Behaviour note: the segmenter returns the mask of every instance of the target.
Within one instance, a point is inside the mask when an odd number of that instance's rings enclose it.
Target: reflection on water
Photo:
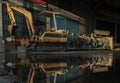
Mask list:
[[[64,75],[59,75],[57,78],[57,82],[55,83],[120,83],[120,58],[119,54],[115,54],[115,58],[114,65],[110,70],[111,71],[106,72],[96,73],[92,73],[88,68],[82,69],[79,70],[79,71],[74,68],[74,65],[72,68],[70,65],[69,71],[68,73]],[[35,83],[40,83],[38,82],[45,83],[46,83],[47,79],[46,81],[47,76],[43,73],[44,74],[39,73],[40,70],[38,70],[36,71],[40,74],[35,76],[36,77],[35,79]],[[29,70],[25,68],[28,68],[26,67],[22,67],[24,68],[18,67],[19,70],[20,68],[19,74],[25,78],[24,80],[27,79],[24,74],[28,72],[25,72]],[[2,67],[3,69],[4,58],[5,54],[1,53],[0,56],[0,73],[2,72],[1,69]],[[15,56],[17,55],[13,55],[8,57],[7,58],[8,61],[11,57],[12,62],[14,59],[18,59],[19,58]],[[49,83],[53,83],[53,81],[54,77],[52,76],[51,76],[49,81],[51,82]],[[22,54],[23,55],[18,57],[20,58],[20,57],[22,58],[24,58],[22,57],[26,55]],[[26,70],[23,70],[24,69]]]

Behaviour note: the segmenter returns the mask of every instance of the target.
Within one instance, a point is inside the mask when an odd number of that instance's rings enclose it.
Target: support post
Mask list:
[[[2,3],[1,3],[0,4],[0,20],[1,18],[0,23],[0,52],[5,52],[4,46],[3,33],[3,22],[2,18],[3,20],[2,15]],[[3,1],[1,0],[0,1],[1,2]]]
[[[115,43],[117,43],[117,24],[115,24]]]

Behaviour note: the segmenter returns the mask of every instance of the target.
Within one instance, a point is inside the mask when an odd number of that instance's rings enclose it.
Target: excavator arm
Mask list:
[[[7,2],[5,3],[6,5],[8,14],[11,21],[11,25],[12,24],[16,23],[16,21],[12,10]]]
[[[19,12],[25,16],[26,20],[29,33],[30,37],[32,34],[32,37],[35,33],[34,29],[32,16],[31,12],[30,12],[24,8],[17,6],[9,5],[8,1],[7,3],[6,1],[7,11],[8,13],[12,24],[15,23],[16,23],[13,11],[12,10],[12,9],[18,12]]]

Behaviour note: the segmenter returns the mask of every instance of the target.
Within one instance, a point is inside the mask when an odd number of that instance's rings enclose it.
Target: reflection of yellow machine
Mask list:
[[[38,74],[35,72],[37,69],[42,69],[42,70],[46,75],[48,77],[46,79],[47,79],[47,83],[50,82],[50,79],[49,79],[52,74],[54,76],[54,80],[53,83],[56,83],[57,75],[64,74],[69,70],[65,69],[65,67],[67,67],[67,64],[62,62],[56,62],[56,63],[44,63],[44,64],[37,64],[36,62],[35,64],[31,64],[30,72],[29,72],[28,79],[27,79],[27,83],[34,83],[34,77],[35,77],[35,74]],[[47,70],[48,69],[51,68],[52,70]],[[55,69],[55,68],[60,68],[60,69]],[[61,68],[64,68],[64,69],[61,69]]]

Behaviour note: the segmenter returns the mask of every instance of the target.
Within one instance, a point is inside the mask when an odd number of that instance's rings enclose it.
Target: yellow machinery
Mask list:
[[[29,49],[33,48],[33,50],[37,48],[35,47],[39,45],[40,46],[44,45],[43,46],[41,49],[43,48],[44,50],[44,46],[46,46],[50,47],[48,46],[52,47],[50,46],[54,47],[54,46],[58,48],[57,50],[59,50],[59,47],[61,50],[61,45],[64,46],[63,44],[67,42],[67,32],[65,31],[57,30],[57,27],[55,15],[57,13],[53,12],[52,13],[50,12],[44,12],[44,14],[46,13],[48,16],[48,14],[52,15],[51,14],[53,15],[54,23],[54,28],[53,28],[54,30],[51,29],[51,28],[48,30],[44,32],[43,32],[42,36],[36,35],[35,32],[36,34],[35,29],[33,23],[32,15],[31,12],[30,12],[27,10],[25,8],[13,5],[10,5],[10,4],[6,2],[7,10],[11,21],[11,25],[12,24],[16,23],[14,15],[15,14],[11,11],[13,10],[17,11],[21,13],[25,16],[27,24],[27,26],[29,33],[29,38],[24,38],[18,39],[20,38],[16,39],[15,40],[15,41],[20,42],[20,46],[27,46],[29,44],[28,48],[29,47],[32,47]],[[50,43],[49,45],[47,44]],[[55,47],[54,49],[56,49]],[[28,40],[29,39],[31,40]],[[31,42],[28,42],[29,41]]]
[[[68,70],[66,69],[57,69],[59,70],[54,69],[54,68],[58,68],[61,67],[59,68],[67,67],[67,64],[62,62],[58,62],[54,63],[44,63],[42,64],[38,63],[40,64],[36,63],[32,64],[31,65],[30,71],[28,76],[27,83],[34,83],[34,75],[36,74],[35,70],[38,69],[42,69],[43,72],[46,73],[47,77],[47,79],[46,77],[47,83],[51,82],[50,81],[49,76],[53,75],[54,76],[54,80],[53,83],[57,83],[56,82],[57,75],[66,73]],[[52,70],[45,70],[49,68],[53,68]]]
[[[113,58],[112,55],[111,50],[113,50],[113,38],[111,37],[106,36],[102,37],[101,35],[100,37],[81,35],[83,36],[78,36],[75,38],[68,37],[68,33],[65,31],[61,30],[57,30],[57,27],[55,15],[58,14],[58,13],[46,11],[47,12],[42,12],[40,13],[47,16],[51,15],[53,16],[54,24],[53,30],[48,28],[47,29],[41,36],[35,34],[35,31],[33,23],[32,14],[24,8],[16,6],[10,5],[7,2],[6,4],[8,12],[11,22],[11,24],[16,23],[12,10],[15,10],[21,13],[25,16],[30,37],[25,39],[15,39],[15,41],[19,41],[20,42],[20,46],[25,46],[27,45],[28,56],[33,56],[29,58],[33,59],[37,59],[37,61],[35,60],[35,62],[40,61],[41,62],[40,60],[45,57],[45,59],[52,59],[51,60],[55,57],[49,58],[51,56],[49,55],[54,55],[58,57],[57,60],[61,59],[60,58],[60,57],[65,59],[62,61],[67,61],[65,62],[70,64],[68,65],[74,65],[80,67],[81,67],[81,63],[80,59],[82,55],[82,57],[87,57],[87,59],[85,65],[87,64],[87,67],[90,67],[94,72],[98,71],[102,71],[105,70],[104,68],[112,66],[112,62]],[[56,77],[56,73],[61,72],[65,71],[64,70],[60,70],[58,71],[54,70],[51,72],[44,70],[49,67],[49,68],[53,67],[55,68],[59,66],[59,67],[64,67],[63,65],[61,66],[58,65],[60,64],[62,60],[57,63],[55,62],[46,66],[44,65],[47,63],[42,64],[36,63],[38,64],[31,64],[31,67],[30,74],[28,77],[28,83],[32,83],[35,72],[35,69],[40,68],[46,73],[54,73]],[[45,51],[45,53],[43,54],[37,53],[39,54],[32,54],[31,52],[41,52]],[[76,58],[73,60],[74,58],[71,58],[70,60],[69,56],[80,56],[78,57],[80,58]],[[73,52],[71,52],[71,50],[76,50]],[[57,53],[56,51],[61,51]],[[68,47],[67,50],[66,49],[66,47]],[[62,52],[64,51],[68,51],[66,52]],[[47,57],[43,56],[46,55]],[[48,54],[46,52],[47,50]],[[34,55],[36,56],[34,57],[33,55]],[[82,66],[84,66],[83,63]],[[56,80],[55,78],[54,82]],[[36,57],[38,56],[39,58]],[[77,49],[77,53],[76,51]]]
[[[43,33],[41,36],[37,35],[32,36],[30,42],[29,46],[28,46],[27,50],[37,51],[41,52],[39,51],[63,51],[65,50],[65,46],[68,40],[67,35],[68,37],[68,32],[64,30],[58,30],[57,28],[56,15],[60,14],[57,12],[46,11],[42,11],[41,13],[40,11],[40,16],[45,16],[46,18],[49,17],[49,18],[52,17],[53,19],[54,27],[50,28],[52,27],[48,26],[46,27],[46,31],[44,32]]]
[[[16,23],[13,11],[12,10],[18,11],[19,12],[23,14],[26,18],[27,26],[29,33],[30,36],[35,34],[33,23],[32,14],[24,8],[23,7],[10,5],[7,1],[6,4],[7,10],[10,20],[11,20],[11,24],[12,24]]]
[[[40,15],[51,16],[53,17],[54,25],[55,26],[51,29],[48,29],[44,32],[43,33],[41,36],[35,34],[35,30],[34,28],[32,16],[31,12],[30,12],[24,8],[16,6],[10,5],[6,1],[6,4],[9,16],[11,20],[11,23],[15,23],[16,22],[12,10],[15,10],[21,13],[25,16],[27,24],[29,25],[27,26],[29,31],[30,37],[25,39],[19,39],[14,41],[20,42],[20,47],[21,45],[23,46],[27,46],[27,50],[34,51],[34,52],[37,51],[39,52],[44,51],[51,51],[49,52],[53,51],[53,52],[57,50],[58,51],[65,51],[67,48],[67,52],[68,51],[72,49],[81,51],[79,50],[113,50],[113,38],[111,37],[106,36],[102,37],[104,36],[99,37],[91,36],[87,36],[83,34],[82,36],[78,36],[75,38],[70,37],[66,31],[60,30],[57,29],[56,17],[55,16],[60,13],[48,11],[42,11],[40,14]]]
[[[23,7],[11,5],[7,2],[5,2],[7,8],[7,12],[9,16],[11,22],[10,27],[11,25],[11,31],[14,24],[16,24],[15,16],[14,15],[13,10],[14,10],[21,13],[25,16],[28,30],[29,32],[30,37],[32,37],[35,33],[33,23],[32,14],[24,8]],[[21,47],[26,46],[29,44],[29,38],[27,37],[22,38],[20,37],[10,36],[12,37],[6,37],[5,42],[5,44],[6,48],[10,46],[9,44],[11,44],[10,42],[12,42],[12,46],[13,45],[19,44],[17,45],[19,46],[23,46]],[[8,39],[11,40],[11,41],[8,41]]]

